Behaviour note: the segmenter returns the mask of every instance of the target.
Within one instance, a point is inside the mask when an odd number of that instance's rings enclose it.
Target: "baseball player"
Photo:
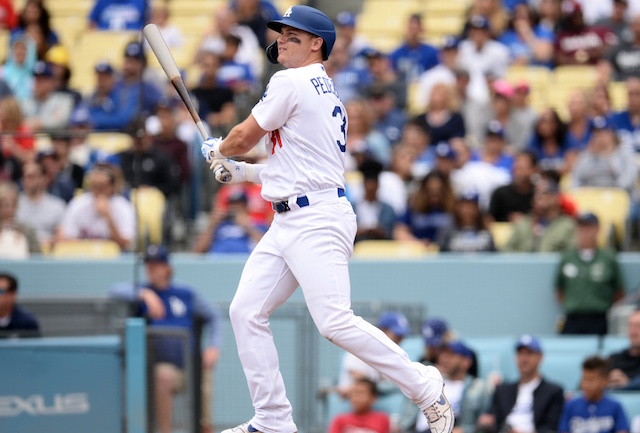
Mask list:
[[[356,231],[356,218],[344,190],[344,171],[347,123],[346,110],[321,62],[328,58],[335,40],[335,29],[331,20],[317,9],[301,5],[288,8],[281,20],[268,22],[268,26],[281,34],[267,49],[267,58],[288,68],[273,75],[262,97],[246,120],[233,128],[225,139],[207,139],[202,146],[202,153],[213,169],[217,180],[224,183],[253,182],[262,184],[262,196],[271,203],[276,214],[270,228],[249,257],[230,308],[230,316],[241,361],[250,391],[255,413],[250,421],[222,433],[297,433],[279,366],[278,356],[269,324],[269,315],[290,297],[300,284],[310,313],[319,331],[330,341],[358,357],[396,383],[404,394],[419,406],[426,415],[433,433],[450,433],[454,423],[454,414],[444,394],[442,377],[436,368],[411,362],[406,353],[380,330],[354,314],[350,307],[350,284],[348,266]],[[234,161],[226,157],[245,154],[264,137],[268,156],[267,164],[252,164]]]

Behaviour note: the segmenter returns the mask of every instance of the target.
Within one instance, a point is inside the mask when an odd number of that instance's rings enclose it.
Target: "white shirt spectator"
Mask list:
[[[57,228],[61,221],[65,211],[66,203],[61,199],[45,192],[37,201],[24,194],[20,194],[16,215],[16,221],[34,230],[40,243],[47,243],[52,241],[55,235]]]
[[[468,71],[470,75],[470,81],[466,96],[476,101],[484,101],[489,99],[488,87],[486,83],[486,77],[489,75],[495,78],[501,78],[505,76],[509,65],[509,49],[503,44],[494,40],[487,40],[479,51],[476,44],[470,40],[465,40],[460,43],[458,56],[460,68]]]
[[[511,412],[506,419],[506,423],[515,431],[526,433],[534,433],[535,429],[533,409],[533,393],[540,384],[541,380],[538,378],[528,383],[519,385],[516,402]]]
[[[510,173],[506,170],[494,166],[483,161],[469,161],[460,168],[455,170],[451,174],[451,178],[452,186],[456,195],[460,195],[462,192],[473,191],[477,192],[479,196],[479,206],[484,211],[488,210],[491,196],[494,190],[500,186],[508,184],[511,180]]]
[[[100,216],[97,212],[93,194],[89,193],[85,193],[72,199],[69,203],[61,224],[62,233],[64,238],[73,239],[111,239],[111,233],[106,219]],[[118,195],[114,195],[109,200],[111,215],[120,234],[124,238],[130,241],[134,239],[136,232],[136,224],[135,211],[131,203],[123,197]]]

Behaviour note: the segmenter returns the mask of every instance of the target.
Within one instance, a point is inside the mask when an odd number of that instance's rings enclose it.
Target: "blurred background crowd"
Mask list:
[[[331,56],[324,64],[349,113],[346,191],[358,214],[357,254],[375,250],[381,240],[398,241],[418,253],[496,251],[563,251],[576,245],[577,216],[593,212],[596,244],[621,250],[638,249],[638,173],[640,145],[640,2],[632,0],[507,0],[397,1],[367,0],[342,3],[312,1],[334,18],[338,36]],[[266,63],[263,48],[277,36],[265,24],[298,1],[238,0],[155,0],[5,0],[0,2],[0,181],[0,255],[22,258],[36,252],[64,254],[67,240],[107,240],[113,252],[141,250],[150,243],[165,244],[173,250],[203,253],[248,253],[269,226],[273,213],[254,184],[220,188],[198,156],[200,137],[190,117],[140,33],[146,22],[157,24],[170,47],[212,136],[223,136],[250,111],[277,67]],[[264,159],[271,146],[266,143],[244,158],[254,161]]]

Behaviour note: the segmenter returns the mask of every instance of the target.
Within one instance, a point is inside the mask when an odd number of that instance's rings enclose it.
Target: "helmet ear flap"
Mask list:
[[[266,51],[266,56],[269,61],[273,64],[278,64],[278,47],[277,40],[276,40],[267,47],[265,51]]]

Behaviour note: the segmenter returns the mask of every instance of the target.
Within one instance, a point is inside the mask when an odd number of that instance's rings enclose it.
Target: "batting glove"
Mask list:
[[[214,160],[219,160],[227,157],[221,153],[219,148],[222,141],[222,137],[216,138],[210,137],[202,143],[201,147],[201,151],[203,156],[208,163],[213,163]]]
[[[233,184],[247,181],[246,180],[246,169],[247,165],[246,162],[240,162],[229,159],[222,160],[216,160],[212,162],[213,169],[216,180],[221,183],[228,184]]]

